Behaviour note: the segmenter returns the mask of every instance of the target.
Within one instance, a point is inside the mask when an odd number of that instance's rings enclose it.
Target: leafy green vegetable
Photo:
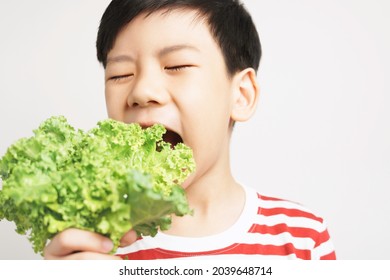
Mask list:
[[[161,138],[166,131],[163,126],[157,124],[144,130],[139,124],[126,124],[109,119],[99,122],[96,127],[87,132],[75,130],[63,116],[50,118],[41,124],[32,137],[20,139],[10,147],[0,161],[0,175],[4,184],[0,192],[0,218],[15,222],[18,234],[28,234],[35,252],[41,253],[48,240],[59,232],[71,227],[93,231],[108,236],[114,243],[116,249],[123,234],[133,227],[140,235],[155,235],[159,229],[164,230],[169,228],[172,214],[180,216],[191,213],[184,192],[180,185],[194,170],[195,166],[191,149],[180,142],[173,148]]]

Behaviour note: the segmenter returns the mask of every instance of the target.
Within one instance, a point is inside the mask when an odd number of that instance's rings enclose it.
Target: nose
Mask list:
[[[169,95],[164,86],[163,81],[158,74],[144,73],[134,77],[133,86],[131,90],[128,95],[127,101],[128,105],[132,108],[139,107],[146,107],[152,105],[163,105],[167,103],[169,99]]]

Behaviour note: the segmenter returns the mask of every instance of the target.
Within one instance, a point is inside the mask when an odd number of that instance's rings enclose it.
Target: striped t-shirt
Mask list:
[[[228,229],[222,233],[203,237],[183,237],[168,235],[160,232],[154,237],[144,237],[127,247],[118,249],[117,255],[125,259],[148,260],[159,259],[190,258],[237,259],[331,259],[336,259],[333,245],[330,239],[326,225],[323,220],[301,205],[288,201],[260,195],[253,189],[245,187],[246,199],[244,208],[238,220]]]

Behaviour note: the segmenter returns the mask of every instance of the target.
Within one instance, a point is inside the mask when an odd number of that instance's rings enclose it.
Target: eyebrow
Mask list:
[[[184,50],[186,50],[186,49],[198,52],[200,52],[200,50],[194,46],[185,44],[179,44],[181,45],[176,45],[165,47],[162,49],[158,51],[157,55],[160,57],[162,57],[167,55],[173,52]]]
[[[106,64],[117,62],[133,62],[134,60],[131,56],[125,55],[117,55],[119,56],[109,57],[108,56],[107,60]]]
[[[167,55],[173,52],[184,50],[186,49],[198,52],[200,52],[200,50],[194,46],[183,44],[179,45],[176,45],[165,47],[158,51],[157,54],[158,57],[162,57]],[[106,64],[112,63],[125,62],[134,62],[134,58],[128,55],[117,55],[119,56],[109,57],[107,58],[107,62]]]

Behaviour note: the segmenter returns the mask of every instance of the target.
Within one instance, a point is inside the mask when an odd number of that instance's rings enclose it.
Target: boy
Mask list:
[[[237,0],[113,0],[102,17],[97,40],[98,58],[105,68],[105,91],[108,117],[128,123],[136,122],[147,128],[156,122],[165,125],[170,132],[169,140],[172,144],[183,142],[193,149],[197,170],[183,183],[194,216],[172,217],[172,226],[168,231],[158,233],[155,238],[145,237],[138,239],[133,231],[125,235],[116,256],[107,254],[112,248],[112,243],[106,238],[94,233],[73,229],[66,230],[55,237],[45,249],[45,257],[49,259],[114,259],[119,257],[133,259],[160,259],[190,257],[246,258],[335,259],[335,253],[323,220],[297,204],[260,195],[253,189],[240,185],[232,176],[229,164],[229,145],[234,122],[248,120],[254,112],[257,104],[259,92],[256,75],[261,55],[261,47],[256,29],[249,14]]]

